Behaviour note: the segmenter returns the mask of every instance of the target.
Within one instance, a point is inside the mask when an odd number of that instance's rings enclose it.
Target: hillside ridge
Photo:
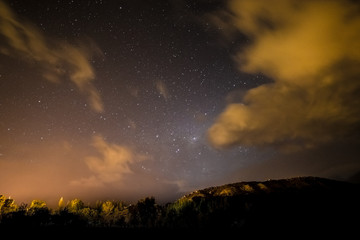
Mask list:
[[[299,191],[314,191],[318,190],[327,191],[351,191],[352,189],[356,191],[360,191],[360,185],[358,184],[342,181],[325,178],[309,176],[302,177],[298,177],[279,179],[271,179],[264,181],[243,181],[225,184],[217,186],[213,186],[197,190],[185,195],[177,200],[186,199],[191,199],[195,197],[202,197],[225,196],[236,196],[252,194],[259,194],[280,192]]]

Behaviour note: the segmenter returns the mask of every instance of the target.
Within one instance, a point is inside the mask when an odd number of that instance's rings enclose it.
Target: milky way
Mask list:
[[[258,36],[267,26],[276,25],[270,14],[263,27],[255,30],[237,23],[235,19],[239,12],[234,4],[223,1],[97,1],[1,1],[0,6],[0,165],[0,192],[24,201],[36,197],[56,202],[61,196],[68,198],[78,197],[88,200],[110,198],[134,200],[151,194],[165,202],[197,188],[242,180],[261,180],[271,177],[287,177],[299,174],[335,177],[348,177],[360,167],[353,153],[358,141],[339,145],[351,148],[344,164],[334,160],[313,162],[305,150],[322,158],[330,155],[324,149],[337,144],[332,140],[316,141],[305,137],[291,138],[297,131],[302,133],[306,122],[295,130],[267,113],[279,91],[264,91],[262,96],[269,99],[265,105],[257,94],[259,87],[266,88],[286,78],[278,79],[280,70],[274,73],[264,66],[268,63],[271,69],[281,69],[276,62],[268,59],[256,66],[252,51],[258,50],[252,44],[260,48],[263,40]],[[250,120],[255,126],[235,130],[242,117],[233,112],[234,118],[226,118],[230,105],[248,106]],[[270,135],[283,129],[285,133],[268,141],[255,139],[254,134],[258,127],[256,134],[270,139]],[[353,113],[351,122],[343,124],[356,130],[360,119]],[[297,153],[284,152],[284,143],[297,144]],[[353,70],[349,82],[358,81],[358,72]],[[279,104],[276,116],[288,110]],[[319,132],[324,135],[334,129],[332,125]],[[359,88],[357,84],[350,88],[353,95]],[[319,122],[333,116],[326,112]],[[277,102],[291,102],[290,97],[285,97]],[[343,99],[348,92],[344,91],[336,95]],[[332,171],[340,165],[345,167],[339,171]],[[349,108],[359,107],[357,100]],[[319,148],[314,142],[326,142]],[[286,68],[296,74],[297,68]],[[338,45],[345,45],[347,36]],[[249,18],[242,21],[251,26]],[[311,63],[302,67],[311,69]],[[343,156],[341,150],[334,156]],[[308,160],[298,161],[302,156]],[[221,145],[232,145],[228,149]],[[346,81],[343,86],[352,85]],[[227,138],[219,140],[226,133]],[[354,24],[353,30],[360,25]]]

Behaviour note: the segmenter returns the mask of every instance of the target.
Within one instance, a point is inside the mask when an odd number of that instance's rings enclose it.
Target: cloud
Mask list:
[[[170,95],[168,89],[163,81],[157,81],[156,84],[156,88],[158,92],[165,100],[166,102],[170,97]]]
[[[64,76],[68,77],[72,83],[74,83],[80,92],[87,97],[90,105],[94,111],[101,112],[104,110],[103,103],[99,92],[94,85],[95,73],[89,61],[90,57],[95,54],[101,54],[101,51],[89,39],[88,47],[84,47],[80,47],[56,40],[46,36],[35,26],[31,24],[19,19],[7,5],[0,1],[0,32],[7,44],[6,46],[1,46],[0,52],[7,55],[21,57],[25,60],[38,64],[42,69],[44,78],[52,82],[61,82]],[[81,43],[82,46],[85,44]]]
[[[61,137],[57,138],[49,139],[40,143],[36,141],[25,141],[17,140],[14,142],[11,141],[2,145],[2,150],[3,156],[0,157],[0,174],[1,178],[0,185],[1,192],[6,192],[15,197],[21,202],[28,202],[35,198],[42,199],[50,202],[57,201],[60,194],[67,198],[69,195],[76,196],[78,193],[77,189],[70,189],[67,183],[78,176],[86,174],[83,168],[83,163],[77,160],[82,159],[86,156],[87,149],[77,142],[76,144]]]
[[[93,138],[93,142],[92,144],[99,154],[98,156],[89,156],[84,160],[88,168],[92,173],[90,177],[77,180],[70,182],[74,185],[98,186],[102,186],[105,184],[117,183],[121,181],[124,177],[134,173],[130,166],[138,162],[146,159],[146,157],[142,155],[136,153],[130,148],[125,146],[114,144],[107,143],[101,136],[97,136]]]
[[[227,20],[232,32],[239,31],[247,35],[252,42],[233,57],[241,71],[253,74],[261,73],[273,79],[272,83],[262,85],[250,90],[245,94],[240,102],[229,104],[209,130],[209,138],[213,145],[220,148],[236,145],[278,146],[285,149],[310,148],[344,138],[359,127],[360,119],[360,101],[358,95],[360,88],[360,21],[359,6],[350,1],[311,1],[279,0],[272,4],[265,0],[255,1],[229,1],[229,11],[221,13]]]

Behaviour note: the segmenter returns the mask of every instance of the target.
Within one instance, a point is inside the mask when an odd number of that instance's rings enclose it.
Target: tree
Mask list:
[[[50,224],[50,210],[47,206],[45,201],[41,200],[32,200],[29,207],[28,208],[26,214],[29,218],[30,216],[31,221],[30,221],[32,225],[37,226],[42,225],[46,225]]]
[[[114,216],[114,211],[115,207],[113,202],[109,201],[106,201],[101,204],[101,210],[100,214],[103,220],[106,225],[110,226],[112,225],[114,221],[113,222]]]
[[[49,213],[49,209],[48,209],[45,201],[41,200],[32,200],[32,201],[28,209],[27,210],[28,215],[40,214],[45,213]]]
[[[1,210],[6,198],[4,195],[0,195],[0,212]]]
[[[10,198],[6,198],[4,195],[0,195],[0,213],[2,214],[6,214],[8,213],[17,211],[18,207],[15,203],[15,201],[14,200]]]
[[[124,226],[125,224],[125,218],[128,213],[128,209],[122,201],[111,201],[107,200],[109,201],[99,202],[97,203],[97,207],[102,223],[109,227],[112,226]]]
[[[63,197],[62,196],[59,200],[58,205],[59,210],[60,210],[64,209],[65,205]]]
[[[138,201],[136,205],[131,207],[130,210],[130,224],[135,226],[148,228],[155,227],[158,221],[158,218],[160,210],[156,203],[155,202],[155,198],[153,197],[147,197],[144,199],[142,199]]]
[[[69,202],[64,210],[69,213],[72,217],[72,225],[94,225],[98,217],[97,211],[85,205],[82,200],[75,198],[77,199],[74,199]]]
[[[84,203],[79,199],[76,199],[78,198],[72,200],[67,204],[66,208],[67,208],[69,212],[74,213],[79,213],[79,211],[85,207]]]

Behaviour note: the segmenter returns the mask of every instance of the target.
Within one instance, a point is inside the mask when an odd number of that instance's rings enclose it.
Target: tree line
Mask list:
[[[59,201],[58,207],[53,209],[48,207],[45,201],[39,200],[32,200],[30,204],[22,203],[18,206],[13,199],[0,194],[0,226],[10,226],[14,225],[33,226],[48,226],[103,227],[108,227],[131,228],[135,227],[144,228],[151,228],[158,227],[160,223],[160,218],[163,216],[165,207],[157,204],[154,197],[147,197],[138,201],[136,204],[128,204],[122,201],[99,201],[92,205],[88,205],[79,199],[74,199],[65,203],[62,197]]]
[[[92,205],[86,204],[81,199],[74,199],[66,202],[61,198],[56,208],[49,208],[44,200],[33,200],[28,204],[22,203],[18,206],[12,198],[0,194],[0,228],[9,226],[52,227],[70,227],[129,229],[226,229],[240,229],[244,231],[271,231],[275,229],[290,229],[296,231],[300,229],[328,231],[329,229],[350,231],[359,227],[360,204],[360,190],[359,185],[320,179],[306,179],[274,180],[261,183],[237,183],[196,191],[173,202],[163,205],[157,204],[154,197],[146,197],[132,204],[121,201],[99,201]]]
[[[249,209],[248,204],[233,197],[225,196],[214,198],[192,197],[194,198],[181,198],[174,202],[163,205],[157,204],[154,197],[148,197],[141,199],[134,204],[128,204],[122,201],[98,201],[92,205],[85,204],[81,199],[74,199],[66,202],[61,198],[56,208],[49,208],[44,200],[32,200],[30,204],[22,203],[18,206],[13,199],[0,194],[0,227],[13,226],[17,227],[21,226],[30,227],[85,227],[116,228],[169,229],[195,229],[214,226],[221,227],[237,227],[240,221],[238,217],[244,217]]]

